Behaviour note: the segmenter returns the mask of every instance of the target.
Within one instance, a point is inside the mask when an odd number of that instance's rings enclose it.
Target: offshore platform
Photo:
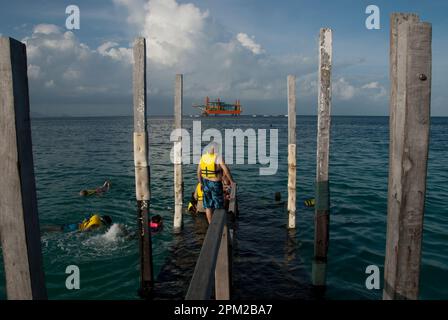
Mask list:
[[[193,105],[193,107],[201,110],[201,116],[219,115],[223,115],[238,116],[242,113],[240,101],[236,100],[235,104],[228,104],[222,101],[218,97],[216,100],[212,100],[211,101],[209,97],[205,97],[205,105]]]

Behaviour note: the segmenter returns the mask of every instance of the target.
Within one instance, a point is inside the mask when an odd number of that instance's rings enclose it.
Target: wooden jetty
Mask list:
[[[432,51],[432,24],[420,21],[418,15],[398,13],[391,16],[390,76],[391,82],[390,109],[390,137],[387,228],[383,299],[418,299],[424,207],[425,200],[430,120]],[[33,163],[27,69],[26,46],[14,39],[1,37],[0,42],[0,157],[0,232],[8,299],[47,299],[43,269]],[[329,246],[330,186],[331,81],[332,65],[332,30],[324,27],[320,32],[318,78],[318,126],[316,164],[316,192],[314,254],[311,280],[315,287],[326,287],[327,255]],[[140,37],[135,41],[133,78],[134,94],[134,154],[138,236],[140,252],[140,295],[145,298],[154,298],[154,284],[151,237],[148,226],[150,218],[150,169],[148,153],[150,138],[147,131],[146,40]],[[203,239],[185,299],[211,299],[227,300],[232,298],[232,247],[228,215],[235,217],[238,211],[237,186],[233,186],[228,211],[220,209],[216,211]],[[288,238],[296,226],[296,109],[295,76],[291,75],[287,78],[288,100]],[[182,233],[183,184],[181,139],[175,142],[174,185],[174,233]],[[179,73],[176,77],[175,94],[175,128],[182,129],[183,77]]]

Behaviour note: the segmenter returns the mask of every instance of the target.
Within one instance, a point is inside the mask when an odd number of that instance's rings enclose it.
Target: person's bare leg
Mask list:
[[[211,208],[206,208],[205,211],[206,209],[206,214],[207,220],[209,224],[211,223],[212,215],[213,212]]]

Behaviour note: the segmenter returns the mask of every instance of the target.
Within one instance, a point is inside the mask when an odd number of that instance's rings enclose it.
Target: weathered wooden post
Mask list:
[[[288,228],[291,229],[295,228],[296,224],[295,219],[296,221],[296,78],[292,75],[288,75],[287,80],[288,108],[288,202],[287,206],[288,214]]]
[[[389,167],[388,207],[386,253],[385,263],[383,299],[417,299],[419,291],[419,281],[425,196],[430,122],[431,76],[432,55],[431,51],[432,33],[431,23],[419,22],[418,16],[411,14],[392,14],[391,21],[390,75],[391,80],[390,117],[390,144]]]
[[[329,185],[329,174],[328,170],[329,164],[330,131],[331,119],[331,80],[332,58],[332,30],[327,28],[320,29],[319,52],[318,89],[318,123],[317,146],[316,190],[315,213],[315,232],[314,255],[312,270],[312,282],[314,286],[321,287],[325,286],[326,280],[326,273],[327,255],[329,240],[329,210],[330,206]]]
[[[138,227],[141,271],[140,280],[140,296],[147,298],[151,296],[153,285],[153,274],[152,251],[151,236],[149,228],[150,182],[150,172],[148,152],[148,142],[146,124],[147,110],[146,87],[146,42],[145,38],[136,38],[133,50],[134,59],[133,78],[134,102],[134,153],[135,175]]]
[[[173,228],[176,233],[180,231],[182,227],[183,192],[182,160],[182,139],[180,134],[178,140],[174,142],[174,194],[175,204],[174,221]],[[182,129],[182,115],[183,93],[183,78],[182,74],[176,74],[175,92],[174,115],[174,125],[175,129],[180,130]]]
[[[26,46],[14,39],[1,37],[0,42],[0,179],[0,232],[6,280],[7,297],[14,300],[47,299],[42,259],[40,234],[33,162],[27,68]]]

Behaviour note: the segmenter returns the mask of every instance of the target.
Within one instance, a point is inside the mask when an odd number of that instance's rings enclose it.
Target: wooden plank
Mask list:
[[[173,229],[174,232],[180,232],[182,225],[183,197],[183,187],[182,164],[182,138],[179,136],[179,140],[174,142],[174,192],[175,206]],[[175,129],[182,129],[182,114],[183,92],[183,77],[180,73],[176,75],[175,92],[174,115],[174,125]]]
[[[153,285],[153,270],[152,251],[151,236],[149,228],[149,224],[150,218],[149,214],[150,196],[150,173],[148,150],[149,152],[146,124],[147,110],[146,87],[146,42],[145,38],[137,38],[134,44],[133,53],[134,57],[133,78],[134,102],[134,154],[136,195],[137,203],[137,215],[139,240],[140,260],[140,288],[139,292],[141,297],[150,298],[152,293]]]
[[[214,274],[216,266],[218,253],[221,242],[222,234],[226,219],[226,211],[223,209],[217,209],[214,213],[203,243],[188,290],[186,297],[186,300],[205,300],[210,299],[212,291]]]
[[[296,221],[296,80],[295,76],[289,75],[287,79],[288,97],[288,202],[287,206],[288,214],[288,228],[291,229],[295,228],[296,224],[295,219]]]
[[[43,267],[35,182],[30,121],[30,112],[27,71],[27,58],[25,45],[13,39],[1,37],[0,42],[0,162],[0,232],[6,281],[7,298],[15,300],[42,299],[47,299]]]
[[[230,199],[229,200],[228,212],[233,214],[236,215],[237,213],[237,185],[235,182],[231,187]]]
[[[329,191],[329,174],[328,170],[329,164],[330,131],[331,123],[331,81],[332,59],[332,30],[327,28],[320,29],[319,53],[318,88],[318,124],[317,147],[316,189],[315,222],[315,231],[314,258],[312,270],[312,282],[314,286],[325,286],[326,278],[326,272],[327,256],[329,240],[329,210],[330,206]]]
[[[391,96],[391,111],[394,115],[391,131],[388,202],[388,218],[385,265],[385,280],[383,294],[383,299],[418,299],[421,250],[425,196],[430,123],[431,78],[432,56],[431,48],[432,32],[431,24],[418,21],[416,16],[406,19],[401,18],[398,23],[392,26],[397,32],[396,42],[391,42],[391,46],[397,46],[390,51],[396,50],[396,66],[390,68],[396,70],[390,86],[395,87],[395,96]]]
[[[226,223],[224,223],[221,241],[219,249],[215,271],[215,296],[216,300],[230,300],[230,271],[229,248],[229,232]]]

